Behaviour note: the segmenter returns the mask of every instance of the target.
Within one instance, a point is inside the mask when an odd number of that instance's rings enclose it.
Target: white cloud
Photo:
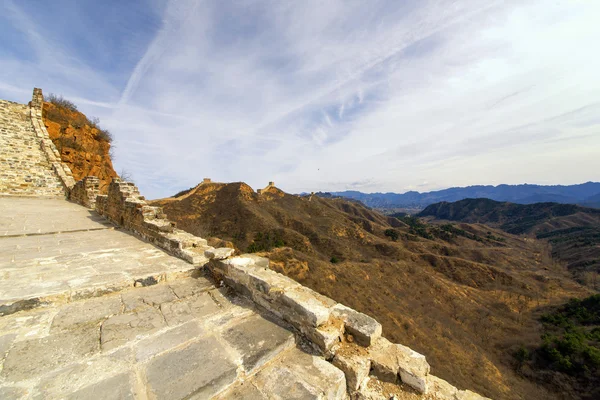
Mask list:
[[[54,67],[68,72],[47,81],[69,87],[68,94],[84,103],[82,109],[96,113],[116,137],[117,166],[131,171],[147,197],[165,196],[196,183],[206,176],[221,181],[243,180],[258,188],[271,179],[287,191],[338,190],[349,188],[378,191],[430,190],[449,186],[486,183],[574,183],[597,178],[594,174],[600,167],[600,119],[598,104],[600,56],[593,50],[600,39],[599,4],[589,1],[453,1],[373,1],[281,2],[264,0],[233,2],[183,0],[166,4],[154,3],[162,24],[132,67],[128,81],[121,86],[78,56],[77,51],[47,40],[33,28],[27,27],[33,48]],[[23,62],[0,59],[10,67],[7,80],[0,79],[0,91],[7,92],[30,82],[19,73]],[[44,75],[29,63],[23,70]],[[57,51],[65,57],[49,57]]]

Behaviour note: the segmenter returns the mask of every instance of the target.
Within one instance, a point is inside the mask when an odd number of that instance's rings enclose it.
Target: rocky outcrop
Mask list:
[[[88,176],[96,176],[99,180],[99,188],[102,193],[106,193],[109,184],[117,174],[114,170],[110,154],[111,144],[85,115],[77,111],[73,111],[42,100],[43,104],[43,126],[48,132],[50,138],[58,150],[60,158],[71,170],[76,181]]]

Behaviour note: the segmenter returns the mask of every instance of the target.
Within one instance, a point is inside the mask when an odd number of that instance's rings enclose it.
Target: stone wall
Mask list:
[[[76,183],[72,189],[70,190],[69,197],[70,200],[89,208],[95,209],[96,201],[97,196],[100,194],[100,182],[99,178],[92,176],[86,177]]]
[[[310,344],[329,361],[343,371],[346,376],[348,394],[353,398],[370,398],[368,384],[371,375],[380,381],[406,385],[423,394],[430,394],[432,398],[453,400],[482,399],[484,398],[468,390],[459,390],[445,381],[430,374],[430,367],[424,356],[403,345],[391,343],[383,337],[381,324],[372,318],[336,302],[331,299],[303,286],[287,277],[269,269],[269,259],[253,255],[245,255],[229,258],[227,254],[221,254],[211,250],[206,253],[213,260],[207,265],[214,277],[290,324],[301,334],[308,339]]]
[[[97,212],[116,224],[132,232],[138,236],[164,249],[174,255],[196,265],[204,264],[208,261],[204,254],[206,250],[212,249],[205,239],[200,238],[176,228],[175,223],[168,220],[161,207],[156,207],[148,205],[144,197],[140,195],[138,188],[131,182],[123,182],[118,178],[114,178],[108,189],[108,195],[97,195],[95,207]]]
[[[45,151],[47,144],[43,139],[39,137],[35,128],[37,121],[32,120],[32,109],[26,105],[0,100],[0,193],[7,195],[52,197],[64,197],[66,193],[63,183],[55,172],[53,165],[49,160]]]
[[[75,185],[75,181],[69,167],[61,161],[60,154],[49,136],[42,118],[43,95],[42,90],[34,87],[32,100],[29,107],[31,120],[35,133],[40,142],[41,148],[55,173],[60,178],[66,194]]]

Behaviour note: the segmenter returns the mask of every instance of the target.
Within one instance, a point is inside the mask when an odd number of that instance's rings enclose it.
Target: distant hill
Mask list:
[[[562,304],[569,298],[589,295],[589,290],[578,284],[550,259],[547,241],[527,240],[485,225],[460,223],[428,224],[415,217],[399,214],[395,217],[385,216],[357,202],[329,195],[295,196],[271,186],[259,194],[246,184],[239,183],[204,183],[166,199],[153,201],[181,228],[209,239],[212,245],[230,244],[242,252],[255,252],[270,257],[270,267],[336,300],[375,317],[383,324],[385,336],[426,354],[436,374],[461,387],[469,387],[494,399],[536,398],[553,399],[564,398],[532,380],[526,380],[514,373],[514,352],[520,344],[536,345],[542,330],[534,310],[539,305]]]
[[[422,209],[431,204],[444,201],[452,202],[468,198],[486,198],[499,201],[508,201],[519,204],[530,204],[544,202],[552,202],[568,204],[580,204],[592,207],[600,207],[600,182],[588,182],[583,184],[573,185],[555,185],[549,186],[525,184],[519,185],[478,186],[458,187],[423,193],[412,191],[403,194],[393,193],[365,193],[353,191],[332,192],[332,195],[340,196],[358,200],[370,207],[381,209],[406,208],[417,208]]]
[[[553,257],[564,263],[580,280],[584,279],[584,274],[589,272],[600,273],[600,209],[583,207],[571,204],[541,203],[523,205],[506,202],[499,202],[488,199],[466,199],[456,202],[443,202],[430,205],[417,215],[421,217],[432,217],[439,220],[456,221],[471,223],[480,223],[499,228],[508,233],[515,234],[533,234],[539,239],[547,239],[552,246]]]

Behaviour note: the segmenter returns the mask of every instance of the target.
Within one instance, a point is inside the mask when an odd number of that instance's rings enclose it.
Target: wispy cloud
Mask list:
[[[596,2],[496,1],[370,1],[284,2],[261,0],[231,2],[190,0],[119,3],[115,12],[105,8],[72,7],[70,18],[86,21],[92,13],[103,12],[111,24],[81,39],[87,47],[104,52],[116,69],[62,31],[49,33],[41,22],[43,14],[26,11],[20,3],[7,1],[4,6],[9,24],[0,31],[29,44],[34,60],[8,49],[0,54],[4,75],[0,80],[0,94],[14,97],[20,87],[41,86],[47,91],[60,92],[75,98],[83,110],[100,116],[116,137],[116,165],[131,170],[143,192],[150,197],[167,196],[208,176],[221,181],[243,180],[258,188],[271,179],[288,191],[337,190],[356,187],[366,191],[404,191],[418,186],[419,190],[478,183],[568,183],[596,179],[593,172],[600,170],[600,155],[591,150],[600,148],[598,105],[600,56],[591,51],[600,39],[600,28],[596,22],[600,7]],[[73,5],[62,0],[53,9]],[[111,18],[116,11],[128,16]]]

